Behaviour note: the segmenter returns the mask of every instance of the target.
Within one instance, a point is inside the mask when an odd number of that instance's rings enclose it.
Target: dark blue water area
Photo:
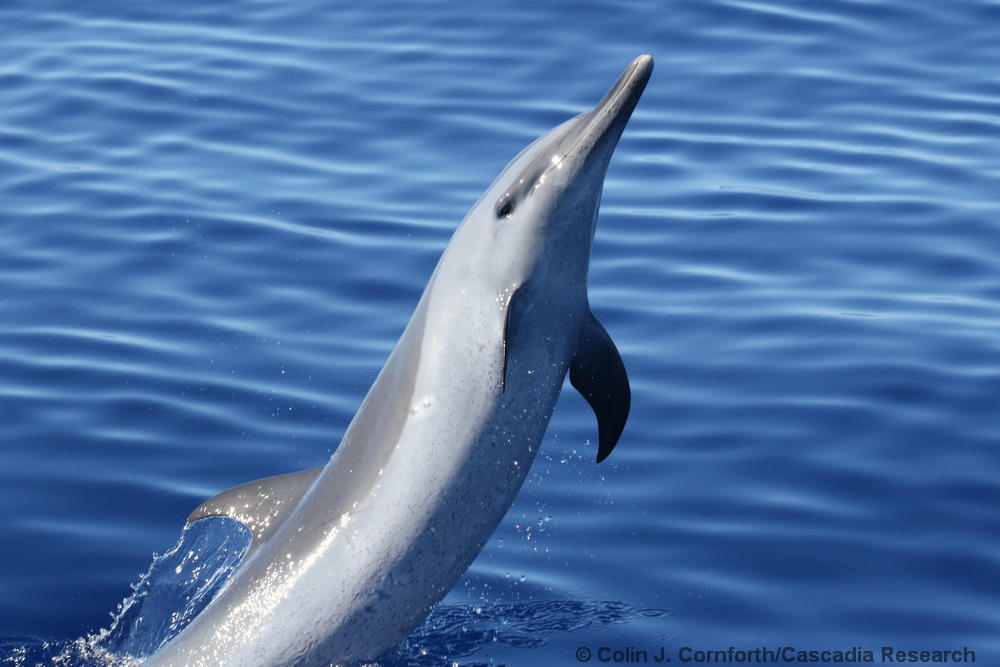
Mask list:
[[[544,131],[595,104],[632,57],[651,52],[657,69],[610,165],[590,273],[591,305],[617,343],[632,378],[633,407],[624,437],[608,461],[595,466],[595,418],[571,387],[564,392],[528,481],[494,536],[458,586],[386,665],[577,664],[577,649],[666,651],[771,648],[830,650],[975,650],[978,664],[1000,664],[1000,44],[998,2],[697,0],[660,2],[489,3],[41,2],[0,5],[0,416],[0,658],[11,664],[106,664],[105,648],[138,656],[177,629],[152,620],[136,635],[135,622],[196,611],[238,561],[238,533],[181,533],[185,517],[206,498],[239,483],[325,463],[392,348],[455,226],[511,157]],[[182,576],[193,552],[214,564],[197,582]]]

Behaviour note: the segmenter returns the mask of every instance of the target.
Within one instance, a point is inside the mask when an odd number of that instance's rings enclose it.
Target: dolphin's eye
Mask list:
[[[503,196],[497,203],[496,214],[498,218],[508,217],[514,211],[514,200],[508,196]]]

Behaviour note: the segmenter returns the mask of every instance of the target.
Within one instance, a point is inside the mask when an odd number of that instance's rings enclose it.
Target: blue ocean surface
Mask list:
[[[182,531],[186,515],[208,497],[242,482],[325,463],[404,327],[450,234],[503,166],[536,136],[596,103],[632,58],[650,52],[657,68],[610,165],[590,271],[590,303],[622,352],[632,383],[632,417],[612,457],[597,466],[595,417],[571,387],[564,391],[529,479],[495,535],[454,590],[386,665],[562,665],[640,662],[658,655],[705,664],[772,651],[853,651],[885,665],[885,651],[941,651],[986,665],[1000,664],[1000,7],[996,0],[685,0],[658,2],[214,2],[13,1],[0,4],[0,533],[0,664],[106,665],[105,649],[140,656],[209,597],[246,545],[228,522]],[[154,628],[135,635],[138,618],[161,620]]]

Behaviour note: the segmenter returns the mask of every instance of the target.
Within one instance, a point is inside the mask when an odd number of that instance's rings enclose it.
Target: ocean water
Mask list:
[[[1000,664],[1000,3],[993,0],[684,1],[539,3],[139,2],[13,1],[0,6],[0,498],[0,659],[12,664],[103,664],[99,653],[139,611],[162,615],[190,592],[172,573],[185,516],[204,499],[238,483],[324,463],[391,350],[453,229],[508,160],[541,133],[596,103],[632,57],[652,53],[657,68],[609,168],[590,277],[590,302],[622,352],[632,383],[633,415],[610,459],[595,466],[595,419],[571,387],[564,392],[527,484],[467,576],[388,664],[531,665],[642,662],[643,653],[705,663],[713,650],[873,651],[974,650],[977,664]],[[183,538],[218,544],[239,538],[214,525]],[[241,547],[233,543],[215,565],[225,567]]]

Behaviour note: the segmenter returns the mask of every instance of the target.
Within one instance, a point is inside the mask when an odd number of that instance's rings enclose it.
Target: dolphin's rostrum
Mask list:
[[[630,409],[629,384],[621,358],[608,333],[590,311],[586,281],[598,209],[608,162],[653,69],[651,56],[636,58],[595,108],[560,125],[530,145],[511,162],[460,224],[439,262],[403,334],[328,463],[322,467],[247,483],[214,497],[193,512],[188,521],[221,514],[245,522],[254,532],[250,552],[217,597],[178,635],[147,661],[155,667],[325,665],[374,658],[400,643],[444,597],[480,551],[515,498],[537,452],[566,375],[594,409],[598,422],[598,462],[607,457],[619,439]]]

